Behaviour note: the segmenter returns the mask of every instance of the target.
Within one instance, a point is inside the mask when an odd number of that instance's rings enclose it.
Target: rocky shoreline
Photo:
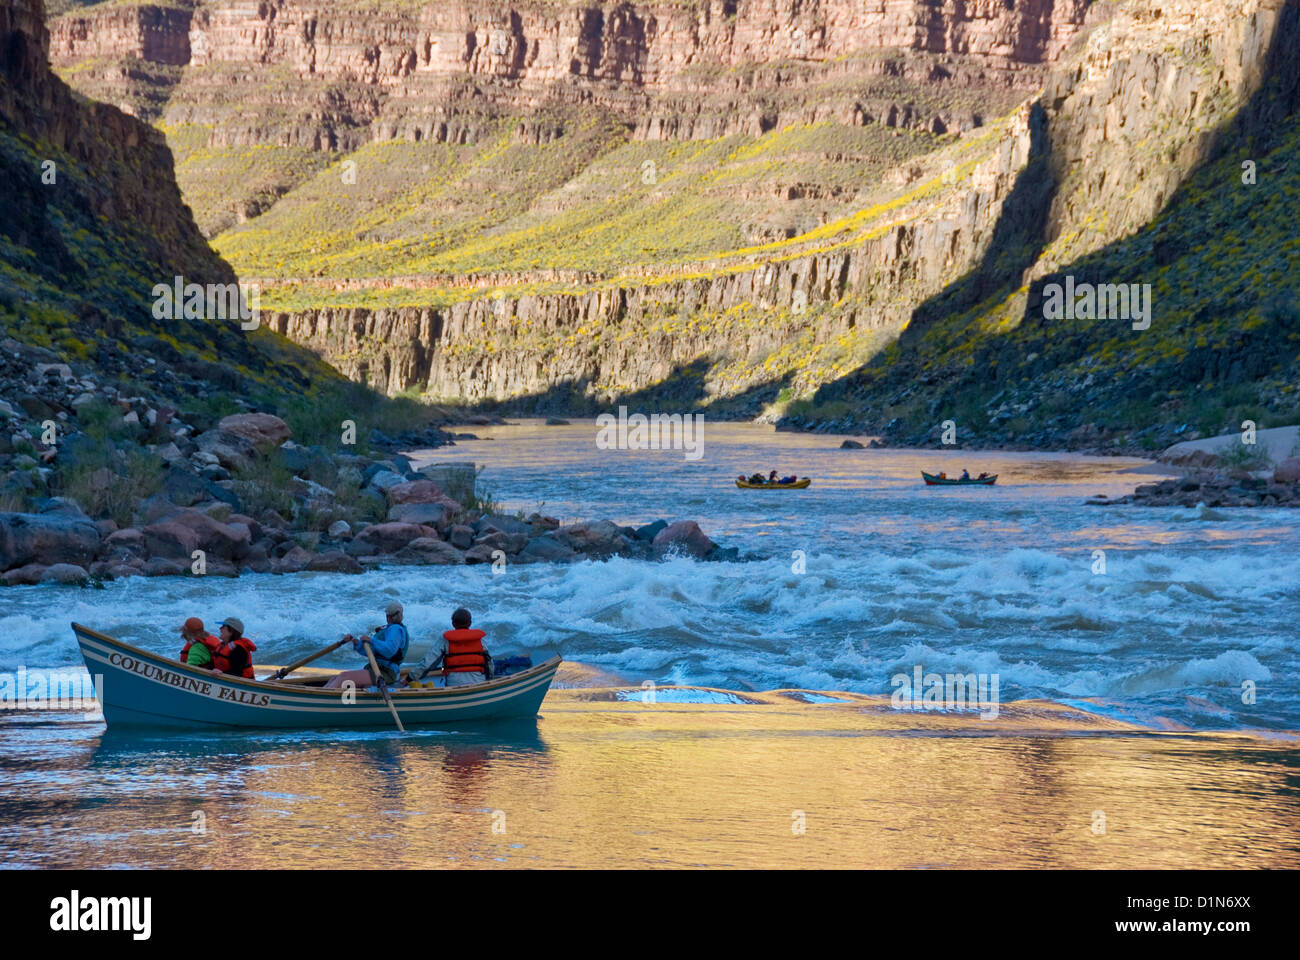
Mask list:
[[[1288,458],[1277,465],[1271,476],[1259,476],[1243,470],[1192,469],[1179,478],[1168,478],[1156,483],[1139,485],[1132,494],[1114,498],[1099,496],[1086,501],[1087,505],[1104,506],[1127,504],[1156,507],[1171,506],[1196,507],[1202,505],[1212,508],[1227,507],[1277,507],[1300,508],[1300,458]]]
[[[140,357],[126,362],[153,371],[152,387],[137,393],[120,378],[115,386],[87,364],[64,364],[54,352],[5,338],[0,349],[0,584],[83,583],[137,576],[237,576],[242,573],[361,572],[385,565],[567,562],[618,556],[652,559],[681,554],[702,559],[735,559],[737,552],[716,546],[692,520],[625,528],[605,519],[564,525],[551,516],[504,516],[478,488],[472,464],[436,464],[416,470],[405,455],[381,452],[374,455],[297,443],[287,422],[272,413],[250,410],[215,419],[200,412],[179,413],[177,398],[210,391],[212,385],[164,362]],[[428,424],[387,436],[372,428],[366,439],[368,448],[435,448],[467,436]],[[501,419],[483,415],[466,422],[493,423]]]
[[[175,465],[169,468],[163,491],[139,503],[133,525],[122,527],[110,517],[92,518],[70,497],[48,497],[37,513],[0,512],[0,584],[25,585],[50,582],[76,584],[138,576],[238,576],[243,573],[290,573],[316,571],[358,574],[381,566],[561,563],[618,556],[649,560],[679,555],[711,560],[737,559],[737,550],[720,548],[692,521],[657,521],[635,529],[602,520],[561,525],[557,519],[535,513],[523,518],[468,507],[447,494],[450,489],[470,503],[478,502],[472,464],[436,464],[415,470],[404,456],[373,460],[348,454],[334,454],[334,465],[362,477],[361,497],[383,514],[378,521],[336,519],[323,531],[308,530],[270,509],[252,517],[233,490]],[[257,453],[290,461],[321,454],[287,440],[268,446],[269,441],[288,429],[272,415],[256,413],[223,418],[213,436],[201,435],[195,456],[214,456],[219,462]],[[294,475],[290,484],[296,518],[328,505],[334,492]]]

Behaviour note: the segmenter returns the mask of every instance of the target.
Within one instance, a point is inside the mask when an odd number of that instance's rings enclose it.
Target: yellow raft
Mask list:
[[[738,479],[736,481],[736,487],[743,489],[780,489],[784,490],[795,489],[803,489],[808,487],[811,482],[811,478],[804,477],[792,483],[768,483],[766,482],[757,484]]]

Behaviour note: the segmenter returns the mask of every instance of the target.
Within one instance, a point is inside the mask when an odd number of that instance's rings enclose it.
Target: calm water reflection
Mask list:
[[[1295,742],[1209,734],[1143,734],[1121,723],[1042,705],[1008,710],[994,727],[969,717],[904,716],[860,698],[849,704],[806,705],[767,695],[765,703],[733,705],[607,703],[578,692],[559,691],[536,724],[467,732],[353,733],[122,737],[70,716],[9,716],[0,727],[0,756],[7,786],[0,794],[0,862],[7,866],[327,867],[517,866],[1244,867],[1300,865],[1299,772]],[[1105,814],[1105,834],[1093,833],[1098,811]]]

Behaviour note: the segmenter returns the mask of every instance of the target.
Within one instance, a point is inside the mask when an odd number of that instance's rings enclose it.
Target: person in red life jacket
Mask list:
[[[215,637],[208,635],[202,620],[196,617],[190,617],[185,622],[180,631],[184,646],[179,656],[180,662],[199,667],[211,667],[214,653],[220,646],[220,641]]]
[[[213,669],[218,672],[254,680],[254,668],[251,655],[257,649],[251,640],[243,636],[244,625],[236,618],[227,618],[220,628],[220,644],[212,654]]]
[[[424,659],[410,674],[410,680],[419,680],[441,668],[445,687],[479,683],[491,678],[491,656],[481,641],[486,635],[484,631],[471,628],[472,619],[469,611],[459,607],[451,616],[452,629],[443,633],[441,644],[431,649]]]

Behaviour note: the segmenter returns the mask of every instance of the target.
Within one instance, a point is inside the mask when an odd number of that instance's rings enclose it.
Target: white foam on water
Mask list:
[[[232,614],[244,620],[264,662],[285,662],[381,622],[386,602],[402,600],[416,658],[435,642],[456,606],[469,607],[495,655],[549,651],[626,677],[739,689],[789,688],[889,694],[891,677],[920,663],[927,672],[998,673],[1003,701],[1028,696],[1143,698],[1183,698],[1194,688],[1226,688],[1248,680],[1271,683],[1251,722],[1300,728],[1300,656],[1293,629],[1300,616],[1300,540],[1293,519],[1232,513],[1230,519],[1190,528],[1164,511],[1135,512],[1112,530],[1081,505],[1031,511],[1020,532],[1006,524],[993,501],[923,501],[911,520],[865,512],[858,526],[894,524],[895,536],[845,532],[844,504],[809,510],[760,525],[736,512],[744,501],[719,497],[708,502],[742,547],[770,558],[747,563],[588,561],[566,566],[510,565],[498,576],[489,567],[398,567],[355,576],[333,574],[257,575],[235,579],[135,578],[94,590],[44,585],[0,590],[0,671],[80,662],[68,623],[75,620],[146,648],[175,655],[179,622],[197,614],[211,627]],[[321,666],[352,666],[356,655],[344,650],[320,661]],[[1107,549],[1107,572],[1093,575],[1091,550]],[[805,550],[806,573],[792,572],[792,551]]]

